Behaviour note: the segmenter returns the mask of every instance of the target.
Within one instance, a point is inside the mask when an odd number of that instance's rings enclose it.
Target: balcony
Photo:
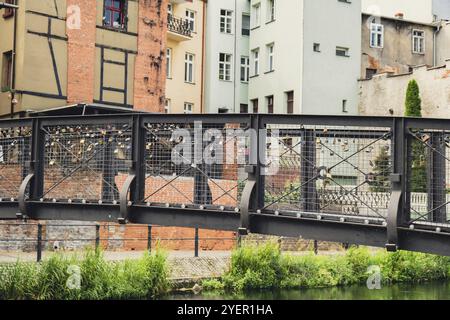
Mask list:
[[[189,27],[189,23],[185,19],[173,16],[174,15],[169,14],[168,17],[168,39],[173,40],[178,42],[182,41],[186,41],[192,39],[191,33],[191,29]]]

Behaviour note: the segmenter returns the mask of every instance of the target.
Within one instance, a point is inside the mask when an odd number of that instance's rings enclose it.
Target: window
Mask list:
[[[288,114],[293,114],[294,112],[294,91],[290,91],[286,93],[286,97],[287,111]]]
[[[167,78],[169,78],[170,79],[172,75],[172,50],[171,48],[167,48],[166,53],[166,68]]]
[[[253,75],[256,76],[259,74],[259,49],[255,49],[252,51],[253,63]]]
[[[1,81],[1,91],[9,91],[11,88],[12,68],[12,51],[8,51],[10,52],[3,53],[3,57]]]
[[[186,53],[185,56],[185,82],[190,83],[194,83],[194,55],[189,53]]]
[[[240,80],[243,82],[248,82],[249,80],[250,64],[249,57],[243,56],[241,58],[240,76]]]
[[[253,5],[252,9],[253,13],[253,22],[252,27],[254,28],[260,26],[260,15],[261,7],[260,3],[256,3],[258,4]]]
[[[275,0],[268,0],[268,4],[267,11],[268,9],[267,16],[267,21],[270,22],[274,21],[275,19]]]
[[[343,113],[347,113],[348,112],[347,107],[347,100],[342,100],[342,111]]]
[[[366,79],[372,79],[373,76],[377,73],[377,69],[367,68],[366,69]]]
[[[340,47],[336,47],[336,55],[338,56],[345,57],[349,57],[349,50],[348,48]]]
[[[219,53],[219,80],[229,81],[233,80],[231,78],[232,54]]]
[[[193,103],[191,103],[185,102],[184,105],[184,114],[189,114],[193,113],[193,109],[194,107]]]
[[[424,54],[425,52],[425,32],[421,30],[413,30],[412,39],[412,49],[413,53],[420,54]]]
[[[243,14],[242,17],[242,35],[245,36],[249,36],[250,34],[250,15],[248,14]]]
[[[3,18],[6,19],[14,16],[14,9],[10,8],[6,8],[3,10],[5,10],[3,14]],[[5,4],[15,4],[14,1],[15,0],[4,0]]]
[[[248,104],[240,104],[240,113],[248,113]]]
[[[170,2],[168,5],[168,15],[171,16],[173,15],[173,6]]]
[[[165,102],[165,106],[164,110],[166,114],[170,113],[171,100],[170,99],[166,99]]]
[[[104,13],[103,24],[108,27],[115,28],[124,29],[125,27],[125,0],[105,0],[104,5]]]
[[[251,101],[253,112],[253,113],[257,113],[259,112],[258,99],[255,99],[251,100]]]
[[[186,9],[185,14],[186,20],[190,30],[193,32],[195,31],[195,12],[191,10]]]
[[[318,43],[314,43],[313,46],[313,51],[316,52],[320,52],[320,44]]]
[[[374,48],[383,48],[384,44],[384,26],[380,24],[375,23],[371,23],[370,28],[370,46]]]
[[[267,71],[269,72],[274,70],[274,44],[272,43],[273,44],[269,44],[265,47],[267,47]]]
[[[221,9],[220,12],[220,32],[223,33],[231,34],[232,32],[232,17],[233,13],[231,10],[227,10]]]
[[[267,104],[267,111],[269,114],[273,114],[274,112],[274,98],[272,94],[271,96],[267,96],[266,98]]]

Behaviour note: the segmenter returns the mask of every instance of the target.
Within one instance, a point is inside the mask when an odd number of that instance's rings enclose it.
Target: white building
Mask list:
[[[249,111],[264,113],[327,114],[356,114],[358,103],[358,84],[361,56],[361,0],[301,0],[295,1],[251,0],[250,68],[249,97],[250,102]]]
[[[374,15],[389,17],[394,18],[398,13],[403,14],[403,18],[406,20],[424,23],[431,23],[440,20],[450,20],[450,0],[362,0],[362,9],[364,13],[368,13]]]
[[[249,0],[238,0],[234,1],[226,0],[215,0],[207,2],[207,20],[205,52],[206,59],[205,70],[205,91],[204,95],[205,109],[206,113],[232,113],[247,112],[248,102],[248,93],[249,47],[250,21]]]

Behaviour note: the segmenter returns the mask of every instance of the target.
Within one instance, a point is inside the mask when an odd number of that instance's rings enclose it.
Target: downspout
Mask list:
[[[233,103],[233,113],[236,113],[236,89],[238,81],[237,82],[238,76],[238,71],[237,65],[238,67],[238,61],[240,64],[240,56],[238,59],[237,52],[237,36],[238,38],[237,21],[238,17],[237,16],[237,0],[235,0],[234,15],[235,13],[234,22],[234,32],[235,36],[234,37],[234,68],[233,66],[234,72],[234,78]]]
[[[11,96],[10,113],[10,117],[13,118],[14,116],[16,99],[15,98],[16,73],[16,55],[17,39],[16,41],[17,35],[17,25],[18,9],[14,9],[14,22],[13,41],[12,62],[11,83]],[[19,0],[15,0],[15,5],[18,6],[19,4]]]
[[[434,30],[433,37],[433,66],[435,67],[437,64],[437,45],[436,43],[437,35],[440,31],[441,29],[441,25],[440,22],[437,26],[437,28],[435,32]]]
[[[204,112],[204,89],[205,91],[204,84],[204,75],[205,55],[205,46],[206,40],[205,42],[206,32],[206,1],[208,0],[203,0],[203,14],[202,12],[203,19],[203,23],[202,29],[203,27],[202,34],[202,53],[201,74],[201,94],[200,109],[200,113],[203,114]]]

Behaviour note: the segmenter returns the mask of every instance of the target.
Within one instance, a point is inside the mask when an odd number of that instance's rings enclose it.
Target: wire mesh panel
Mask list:
[[[236,209],[239,205],[241,194],[248,176],[244,171],[245,164],[248,160],[247,138],[246,133],[248,128],[246,123],[193,123],[146,123],[146,186],[144,202],[151,204],[172,205],[179,206],[214,207],[223,209],[228,208]]]
[[[30,146],[31,140],[31,127],[13,127],[9,128],[0,128],[0,198],[3,200],[15,200],[18,196],[20,186],[22,181],[28,173],[26,162],[30,160],[31,150]]]
[[[448,193],[450,182],[449,168],[450,162],[450,130],[435,130],[416,128],[411,128],[409,132],[408,163],[408,182],[407,186],[410,211],[409,223],[412,224],[411,228],[418,227],[441,227],[450,228],[449,220],[450,212],[450,194]]]
[[[305,212],[322,213],[341,216],[355,216],[385,219],[390,199],[391,187],[389,176],[392,170],[392,161],[391,152],[392,148],[391,133],[390,128],[342,127],[335,127],[315,125],[283,125],[269,124],[267,128],[267,144],[266,161],[269,167],[268,174],[265,178],[265,209],[276,213],[289,212],[297,213]]]
[[[112,202],[119,200],[119,191],[128,171],[131,158],[131,141],[132,125],[128,123],[109,123],[107,124],[72,125],[62,126],[58,125],[44,126],[45,137],[44,168],[44,192],[42,199],[99,202],[99,201]]]

